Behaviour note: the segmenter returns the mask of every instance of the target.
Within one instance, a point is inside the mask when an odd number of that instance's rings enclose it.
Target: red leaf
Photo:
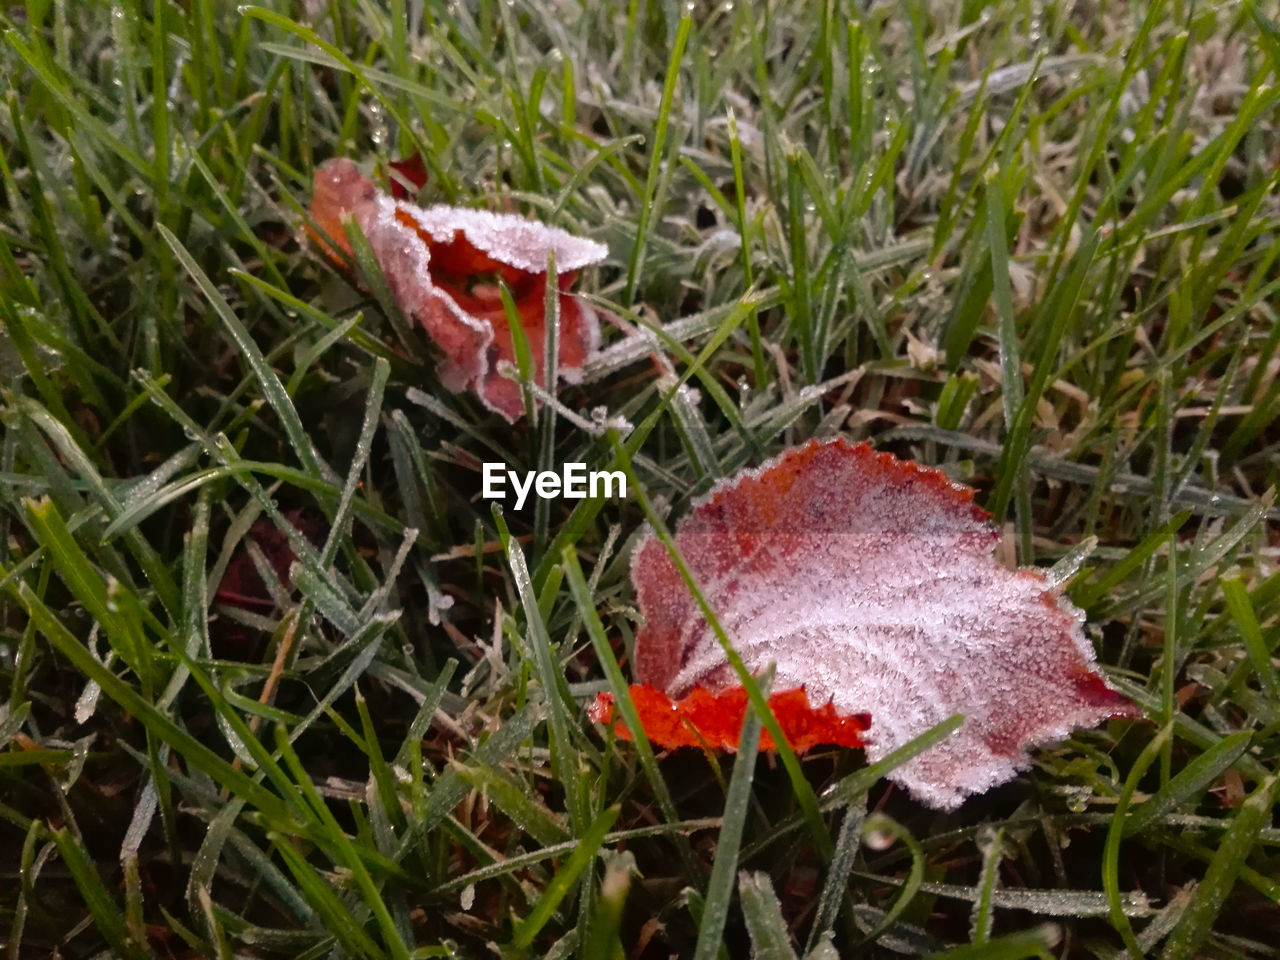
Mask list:
[[[250,540],[256,544],[281,585],[287,590],[293,589],[289,574],[296,555],[289,539],[270,519],[260,518],[254,522],[226,568],[215,595],[217,603],[269,616],[277,604],[261,576],[247,545]],[[209,626],[215,656],[230,659],[246,659],[262,636],[259,632],[230,618],[219,618]],[[305,509],[297,508],[286,513],[286,519],[314,546],[319,546],[325,532],[323,525]]]
[[[392,197],[397,200],[412,200],[428,181],[428,172],[420,152],[415,150],[408,156],[398,161],[390,161],[388,165],[394,173],[389,182]]]
[[[718,486],[677,526],[676,544],[725,631],[751,672],[775,663],[777,688],[802,687],[841,716],[871,713],[868,756],[875,761],[956,712],[968,718],[956,733],[891,774],[919,799],[939,808],[955,808],[967,796],[1008,780],[1029,762],[1027,750],[1112,716],[1139,716],[1138,709],[1094,670],[1094,653],[1081,628],[1083,615],[1033,570],[1008,570],[991,556],[998,535],[973,501],[974,491],[950,481],[942,472],[840,440],[807,444]],[[662,543],[650,534],[633,555],[632,575],[646,624],[636,638],[636,679],[677,700],[703,688],[717,695],[738,688],[736,677]]]
[[[316,171],[311,213],[317,227],[349,255],[341,219],[351,215],[362,229],[401,309],[420,323],[446,356],[439,369],[443,384],[453,390],[473,389],[487,406],[513,422],[525,412],[519,384],[497,372],[500,361],[515,361],[514,343],[496,281],[507,282],[532,352],[537,380],[544,380],[546,341],[545,290],[548,255],[554,253],[559,290],[565,291],[581,268],[605,258],[607,247],[514,215],[447,206],[419,207],[381,194],[350,160],[338,159],[325,163]],[[582,299],[561,291],[559,298],[560,322],[557,369],[564,381],[578,382],[584,365],[600,344],[596,312]],[[320,235],[312,234],[320,250],[341,264],[343,259]]]
[[[242,543],[227,566],[216,593],[216,601],[248,610],[270,610],[276,605],[260,575],[246,546]],[[270,519],[260,518],[253,523],[244,540],[256,543],[281,584],[290,588],[289,570],[297,557],[288,538]],[[318,523],[302,509],[293,509],[285,515],[287,520],[315,546],[324,533]]]
[[[715,695],[700,686],[675,703],[663,692],[649,685],[632,685],[629,690],[646,735],[651,741],[667,748],[692,746],[733,751],[737,748],[748,702],[746,691],[740,687],[731,687]],[[829,703],[817,709],[811,707],[803,688],[771,694],[767,701],[792,749],[800,754],[822,743],[858,747],[865,745],[861,735],[869,726],[868,715],[840,716]],[[589,708],[589,714],[594,721],[613,726],[617,736],[632,740],[631,733],[616,711],[611,694],[601,693]],[[776,746],[766,729],[760,736],[760,750],[772,750]]]

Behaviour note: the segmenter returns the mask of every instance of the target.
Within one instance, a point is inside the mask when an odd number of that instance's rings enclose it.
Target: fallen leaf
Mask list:
[[[548,319],[545,310],[548,259],[553,253],[557,274],[559,326],[557,369],[560,379],[577,383],[588,359],[599,347],[598,315],[584,300],[567,292],[580,269],[607,256],[606,246],[518,216],[442,205],[423,208],[380,192],[348,159],[334,159],[316,170],[311,215],[317,229],[311,235],[320,250],[340,264],[349,250],[342,223],[349,215],[359,224],[400,308],[419,323],[446,355],[438,371],[445,386],[454,391],[473,389],[486,406],[513,422],[525,413],[520,383],[499,373],[500,362],[516,363],[513,339],[497,281],[507,283],[532,354],[537,382],[544,383]]]
[[[974,491],[949,480],[943,472],[842,440],[813,441],[721,484],[697,502],[676,530],[675,543],[728,637],[752,674],[775,664],[774,691],[802,689],[810,702],[845,719],[869,712],[868,757],[876,761],[957,712],[967,720],[952,736],[894,770],[890,777],[934,808],[954,809],[967,797],[1008,780],[1029,763],[1028,750],[1110,717],[1142,715],[1095,670],[1095,655],[1082,630],[1083,613],[1050,587],[1038,569],[1007,570],[991,556],[999,535],[973,501]],[[684,702],[740,689],[736,675],[663,544],[650,532],[633,556],[632,575],[645,625],[635,640],[635,679],[669,699]],[[644,731],[659,742],[671,733],[670,708],[651,705],[641,696]],[[741,720],[726,716],[698,722],[732,727]]]

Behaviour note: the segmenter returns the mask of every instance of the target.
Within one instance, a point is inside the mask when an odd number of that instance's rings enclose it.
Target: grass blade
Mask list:
[[[739,877],[739,896],[753,948],[752,955],[755,960],[796,960],[796,953],[792,947],[780,905],[767,873],[742,871]]]
[[[742,838],[745,828],[762,724],[753,702],[745,714],[733,770],[725,800],[722,823],[717,839],[716,856],[708,882],[693,960],[714,960],[720,952],[724,928],[729,914],[734,879],[737,872]]]
[[[1161,960],[1186,960],[1194,956],[1209,936],[1216,920],[1249,854],[1257,842],[1260,830],[1269,823],[1280,786],[1280,774],[1273,773],[1257,787],[1239,808],[1208,866],[1204,876],[1181,920],[1166,942]]]
[[[274,372],[267,364],[262,352],[224,298],[177,237],[163,225],[157,225],[157,229],[184,268],[193,279],[247,361],[263,392],[264,396],[276,412],[294,451],[304,469],[316,479],[321,479],[324,473],[306,430],[287,392]]]
[[[547,886],[535,907],[517,926],[512,941],[512,948],[518,952],[526,951],[549,920],[563,899],[576,884],[581,874],[594,861],[607,834],[618,816],[619,807],[609,807],[592,821],[582,833],[570,857]]]

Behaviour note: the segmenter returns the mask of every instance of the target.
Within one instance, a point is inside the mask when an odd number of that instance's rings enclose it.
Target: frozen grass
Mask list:
[[[353,3],[52,3],[7,7],[3,50],[0,464],[0,934],[8,957],[730,956],[894,955],[1276,957],[1280,716],[1275,659],[1280,600],[1273,490],[1280,447],[1277,28],[1271,3],[807,3],[699,5],[686,21],[676,3]],[[854,752],[826,751],[795,767],[686,752],[665,757],[599,736],[582,709],[594,691],[622,684],[635,620],[626,569],[643,498],[496,516],[477,498],[479,461],[501,457],[520,470],[567,460],[631,463],[653,509],[677,517],[692,494],[791,443],[838,431],[941,467],[975,486],[1022,564],[1086,563],[1070,583],[1112,677],[1145,708],[1151,722],[1116,722],[1040,752],[1028,774],[946,816],[915,806]],[[559,416],[513,429],[436,383],[428,346],[296,243],[314,165],[331,155],[390,160],[418,148],[428,163],[427,198],[518,209],[609,243],[612,258],[580,286],[655,342],[608,348]],[[227,572],[259,571],[269,591],[252,611],[215,597]],[[637,426],[621,437],[580,429],[568,416],[602,406]]]

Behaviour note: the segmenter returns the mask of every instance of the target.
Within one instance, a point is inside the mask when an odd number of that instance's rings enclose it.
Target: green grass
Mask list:
[[[0,190],[0,941],[5,957],[747,956],[926,955],[958,957],[1274,957],[1280,920],[1280,702],[1277,697],[1280,362],[1280,12],[1273,3],[747,3],[708,5],[532,3],[31,3],[0,13]],[[1110,677],[1144,708],[1150,722],[1117,721],[1037,752],[1030,772],[945,816],[918,806],[882,778],[910,749],[870,767],[853,751],[747,761],[606,739],[584,714],[596,691],[621,691],[637,619],[627,561],[646,516],[672,526],[694,494],[796,442],[839,432],[933,465],[976,487],[1017,562],[1065,569]],[[334,154],[383,163],[418,149],[428,165],[428,199],[518,210],[608,243],[611,256],[578,289],[650,339],[627,342],[619,330],[557,413],[512,428],[437,382],[434,348],[409,327],[376,281],[362,294],[297,242],[315,165]],[[499,513],[479,499],[479,462],[498,457],[521,471],[568,460],[632,472],[632,497]],[[217,598],[226,573],[254,569],[269,592],[252,610]],[[774,723],[752,715],[744,741]]]

